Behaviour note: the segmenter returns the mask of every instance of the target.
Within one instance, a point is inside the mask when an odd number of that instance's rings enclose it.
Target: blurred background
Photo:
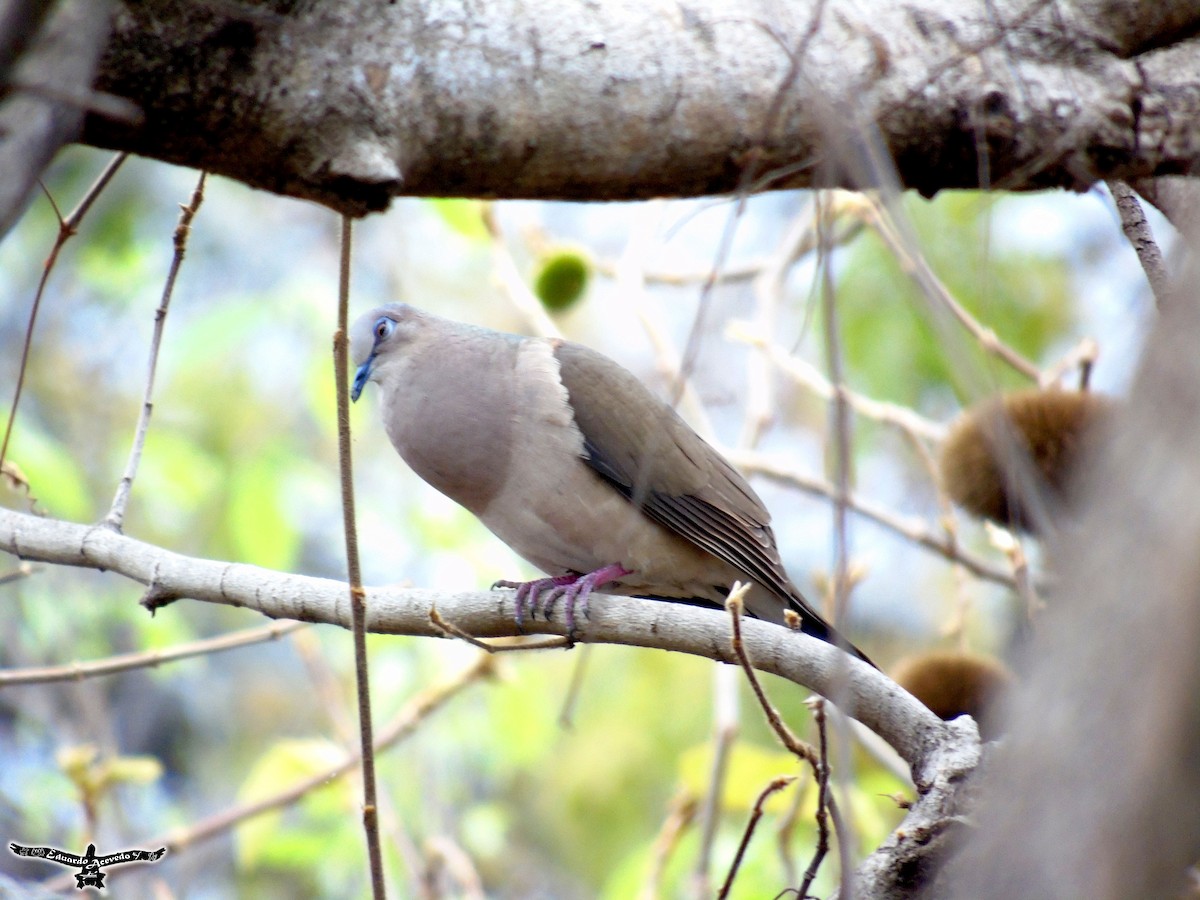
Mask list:
[[[984,527],[952,512],[932,474],[939,430],[987,393],[1031,383],[939,314],[880,234],[862,197],[826,195],[836,246],[828,255],[805,250],[814,221],[812,193],[787,191],[736,203],[710,200],[599,205],[399,199],[387,213],[356,223],[351,315],[399,299],[449,317],[527,334],[554,328],[617,359],[665,397],[685,357],[693,389],[680,411],[720,446],[824,484],[831,476],[830,410],[818,386],[828,369],[820,297],[826,275],[837,303],[848,388],[905,409],[929,428],[917,435],[859,414],[852,429],[852,487],[858,499],[892,518],[892,526],[851,512],[848,547],[856,581],[842,629],[884,668],[923,648],[1005,656],[1029,623],[1029,600],[913,540],[922,529],[1010,577],[1012,558]],[[378,761],[387,867],[395,896],[610,897],[687,895],[694,888],[702,835],[697,811],[712,783],[715,716],[737,723],[708,876],[721,883],[757,796],[774,776],[804,772],[776,743],[742,684],[714,703],[715,666],[707,660],[607,645],[568,651],[502,655],[481,676],[475,648],[448,640],[372,637],[370,644],[377,728],[448,685],[437,707]],[[308,627],[252,646],[107,676],[0,687],[0,839],[80,851],[93,840],[101,854],[171,838],[188,844],[159,863],[123,873],[113,896],[355,897],[366,890],[357,780],[338,779],[238,825],[196,833],[208,820],[321,774],[356,746],[351,635],[331,627]],[[327,210],[210,178],[166,320],[148,438],[124,533],[180,553],[344,579],[331,348],[336,302],[339,220]],[[172,253],[172,233],[197,173],[133,158],[125,163],[61,254],[42,303],[8,457],[28,483],[0,487],[3,504],[85,524],[104,518],[123,470],[140,408],[153,323]],[[938,278],[982,326],[1045,372],[1090,337],[1100,347],[1092,388],[1119,395],[1130,377],[1153,301],[1106,193],[991,196],[948,192],[930,201],[906,195],[898,218]],[[181,600],[151,618],[138,604],[140,587],[115,575],[35,566],[0,559],[0,665],[7,672],[162,650],[269,624],[252,613]],[[465,591],[536,574],[467,514],[407,472],[380,427],[374,390],[351,410],[364,581]],[[9,410],[33,296],[59,225],[50,203],[40,196],[0,247],[0,396]],[[770,510],[786,566],[798,585],[821,606],[834,557],[832,502],[818,490],[751,475]],[[808,865],[814,842],[811,778],[772,797],[733,894],[771,897]],[[867,851],[903,816],[895,798],[912,788],[861,748],[841,802]],[[75,147],[59,157],[45,186],[63,212],[73,207],[110,157]],[[795,731],[814,739],[804,691],[768,678],[771,695]],[[23,879],[54,876],[53,867],[0,853],[0,871]],[[816,888],[832,889],[828,865]]]

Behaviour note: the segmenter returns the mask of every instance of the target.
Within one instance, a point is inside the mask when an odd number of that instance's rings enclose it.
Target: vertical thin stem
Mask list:
[[[188,204],[181,206],[181,215],[173,237],[174,253],[155,318],[142,406],[126,468],[117,488],[110,510],[103,524],[119,532],[122,530],[126,507],[145,443],[153,407],[152,398],[158,357],[167,314],[176,279],[185,254],[191,223],[203,199],[206,173],[202,171]]]
[[[847,515],[850,492],[850,408],[845,387],[839,320],[826,239],[826,205],[822,197],[818,196],[815,207],[822,258],[821,271],[821,298],[824,327],[826,362],[832,393],[829,413],[833,444],[831,481],[834,487],[833,522],[834,551],[832,620],[836,627],[843,611],[848,585]]]
[[[0,467],[5,460],[23,388],[35,325],[46,285],[62,247],[68,239],[74,235],[83,217],[129,155],[120,153],[114,156],[86,193],[74,211],[64,219],[60,216],[59,233],[45,263],[32,306],[25,336],[19,368],[19,372],[12,405],[7,421],[3,440],[0,444]]]
[[[386,894],[379,834],[372,717],[366,637],[366,599],[361,580],[353,487],[349,416],[348,315],[352,237],[352,219],[343,215],[342,223],[337,324],[334,340],[334,355],[340,476],[355,658],[355,669],[362,756],[363,804],[363,822],[369,857],[373,898],[383,900]]]

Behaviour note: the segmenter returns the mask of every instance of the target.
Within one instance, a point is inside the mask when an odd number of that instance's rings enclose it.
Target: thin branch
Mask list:
[[[156,312],[141,410],[125,471],[118,485],[110,510],[103,523],[117,531],[122,531],[126,508],[134,479],[136,475],[147,434],[153,406],[152,399],[158,357],[167,314],[179,270],[185,254],[191,223],[203,200],[205,183],[207,173],[202,171],[188,204],[181,206],[181,214],[173,236],[174,253],[164,286],[159,307]]]
[[[848,521],[847,508],[850,494],[852,439],[851,411],[845,394],[846,390],[839,318],[828,251],[825,246],[828,225],[823,198],[819,193],[814,206],[820,253],[821,303],[826,360],[833,396],[829,413],[833,444],[833,534],[834,556],[831,620],[836,628],[845,613],[850,594]]]
[[[36,570],[30,563],[22,562],[12,569],[6,572],[0,574],[0,585],[3,585],[18,581],[30,576]]]
[[[771,728],[784,747],[810,766],[819,784],[827,787],[829,768],[827,760],[824,728],[820,727],[821,746],[819,750],[796,736],[783,721],[778,711],[767,697],[744,645],[742,634],[742,607],[749,585],[738,584],[732,589],[726,602],[731,624],[731,647],[746,676]],[[828,826],[824,816],[827,809],[833,814],[841,847],[846,845],[845,832],[837,816],[832,795],[825,789],[819,793],[817,817],[818,835],[818,853],[809,871],[814,871],[828,849]],[[823,721],[824,711],[822,707],[821,714]]]
[[[911,277],[927,296],[941,304],[986,352],[1001,360],[1017,372],[1035,382],[1039,381],[1040,371],[1036,365],[1001,340],[994,330],[983,325],[959,303],[932,270],[918,247],[908,245],[894,226],[886,209],[877,201],[862,210],[868,222],[888,247],[903,271]]]
[[[984,526],[990,542],[1004,554],[1012,569],[1017,592],[1025,603],[1027,619],[1032,622],[1038,613],[1045,608],[1045,604],[1038,595],[1030,574],[1028,562],[1021,543],[1013,533],[986,520]]]
[[[708,896],[711,890],[710,879],[715,841],[722,810],[722,797],[728,774],[731,755],[739,733],[739,712],[736,694],[723,700],[720,694],[722,686],[718,683],[714,705],[713,757],[710,767],[707,788],[699,812],[700,843],[692,876],[693,892],[698,896]],[[717,672],[714,677],[720,678]]]
[[[581,695],[588,664],[593,654],[593,645],[584,644],[580,646],[575,656],[572,671],[560,709],[557,720],[559,727],[565,730],[573,729],[576,706]],[[571,643],[568,639],[564,638],[556,641],[556,645],[571,648]],[[542,646],[551,646],[548,643]]]
[[[731,340],[759,348],[778,369],[797,385],[826,401],[832,400],[836,394],[833,385],[816,367],[769,340],[763,331],[753,328],[747,323],[734,321],[726,328],[726,336]],[[898,404],[873,399],[844,386],[841,394],[856,414],[893,427],[909,435],[936,442],[944,439],[947,430],[944,425],[924,417],[910,408]]]
[[[202,842],[223,834],[240,824],[259,815],[291,805],[310,793],[360,768],[361,752],[351,752],[343,760],[266,797],[222,811],[186,828],[160,834],[142,841],[144,845],[166,846],[174,854],[178,854]],[[443,684],[424,690],[411,699],[380,731],[372,748],[374,753],[382,752],[413,734],[421,724],[469,686],[495,673],[490,655],[480,654],[474,663]],[[63,882],[61,878],[45,885],[54,890]],[[70,875],[65,883],[70,885]]]
[[[1141,205],[1134,191],[1122,181],[1110,180],[1106,182],[1111,193],[1120,217],[1123,232],[1135,251],[1149,282],[1156,304],[1160,309],[1168,296],[1170,281],[1162,254],[1155,240]]]
[[[726,601],[726,607],[729,613],[732,634],[730,641],[733,653],[741,666],[773,732],[787,750],[816,769],[819,759],[816,749],[796,736],[783,721],[778,711],[767,697],[745,648],[742,636],[742,610],[745,596],[749,589],[749,584],[735,584]]]
[[[443,834],[431,837],[425,842],[424,849],[427,862],[426,880],[432,888],[439,869],[444,870],[452,879],[454,890],[450,892],[441,892],[462,900],[485,900],[486,896],[480,876],[465,850],[448,836]]]
[[[1071,370],[1078,369],[1080,373],[1079,390],[1087,390],[1091,371],[1100,354],[1099,346],[1095,340],[1089,337],[1084,337],[1058,361],[1045,370],[1039,384],[1046,387],[1056,384]]]
[[[904,538],[953,562],[958,563],[980,578],[1010,588],[1016,588],[1015,580],[1009,571],[938,536],[928,524],[919,519],[906,520],[891,511],[851,494],[846,498],[847,508]],[[827,481],[780,466],[764,454],[732,451],[727,451],[725,455],[741,469],[802,490],[810,494],[831,499],[835,498],[835,489]]]
[[[793,799],[787,811],[782,818],[776,833],[776,843],[781,865],[784,871],[783,882],[790,885],[797,880],[795,859],[791,848],[793,836],[799,819],[806,789],[806,785],[802,784],[793,793]]]
[[[307,626],[300,622],[277,622],[269,625],[202,640],[180,644],[168,650],[139,652],[117,655],[90,662],[73,662],[58,666],[32,667],[0,672],[0,688],[20,685],[39,684],[64,681],[77,681],[142,668],[152,668],[169,662],[196,657],[279,639]]]
[[[66,241],[76,233],[81,220],[110,181],[127,157],[128,153],[118,153],[109,162],[87,191],[75,210],[64,219],[60,216],[59,232],[44,265],[32,305],[24,339],[18,377],[2,443],[0,443],[0,467],[4,463],[23,389],[36,321],[47,282],[62,248]]]
[[[694,822],[697,810],[697,802],[694,796],[684,795],[675,798],[671,803],[668,813],[652,845],[650,872],[640,894],[640,900],[657,900],[661,895],[661,882],[667,866],[684,833]]]
[[[813,857],[804,875],[798,891],[799,900],[806,898],[809,890],[829,849],[829,825],[828,820],[832,797],[829,791],[829,773],[825,702],[819,698],[810,704],[818,732],[819,765],[815,766],[818,790],[817,808],[815,817],[818,837]]]
[[[733,860],[725,880],[717,894],[718,900],[724,900],[728,897],[735,878],[740,867],[752,836],[763,813],[763,808],[768,798],[775,793],[791,784],[796,780],[796,776],[781,776],[771,781],[760,793],[755,803]]]
[[[349,586],[361,746],[363,790],[364,795],[362,816],[368,851],[374,900],[384,900],[386,893],[379,833],[372,718],[366,636],[366,596],[362,585],[358,549],[353,485],[349,407],[348,315],[352,242],[351,217],[342,216],[337,323],[333,346],[336,392],[339,467]]]
[[[528,327],[536,336],[562,338],[561,332],[519,271],[495,214],[493,203],[485,202],[481,208],[481,220],[489,236],[492,249],[492,264],[502,289],[514,307],[525,320]]]
[[[523,640],[519,643],[510,643],[506,644],[492,643],[479,639],[445,619],[434,606],[429,613],[429,619],[436,628],[447,636],[461,640],[488,653],[543,650],[548,649],[569,648],[573,645],[567,638],[550,638],[536,643]]]

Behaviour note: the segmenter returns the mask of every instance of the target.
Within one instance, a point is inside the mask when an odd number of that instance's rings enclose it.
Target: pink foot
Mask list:
[[[619,564],[611,564],[586,574],[573,574],[539,579],[527,582],[498,581],[492,586],[516,588],[516,623],[521,627],[527,610],[531,619],[536,619],[539,609],[539,600],[543,598],[540,610],[548,621],[560,596],[565,602],[565,614],[568,638],[574,635],[575,627],[575,612],[577,605],[582,604],[582,613],[586,619],[588,612],[588,601],[592,591],[632,573]]]
[[[534,621],[539,610],[538,601],[541,593],[548,590],[552,593],[574,584],[581,576],[574,574],[560,576],[548,577],[525,582],[517,582],[505,580],[496,581],[491,588],[511,588],[516,590],[515,617],[518,627],[522,628],[527,612]]]

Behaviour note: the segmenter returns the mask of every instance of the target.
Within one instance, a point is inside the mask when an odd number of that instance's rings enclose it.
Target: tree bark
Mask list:
[[[738,190],[833,184],[868,187],[892,174],[846,164],[882,145],[902,185],[928,193],[955,187],[1086,189],[1099,180],[1191,173],[1200,157],[1200,7],[1184,0],[1161,0],[1151,15],[1136,0],[925,0],[864,6],[840,0],[656,3],[634,0],[563,6],[555,0],[415,0],[403,3],[353,0],[244,4],[182,0],[126,0],[102,63],[98,87],[134,101],[145,114],[140,125],[92,116],[86,141],[210,171],[357,215],[384,208],[397,194],[596,200],[708,195]]]
[[[110,0],[65,0],[56,4],[23,0],[0,0],[0,174],[0,236],[4,235],[22,213],[37,179],[62,145],[78,137],[86,110],[92,99],[90,88],[109,27]]]

